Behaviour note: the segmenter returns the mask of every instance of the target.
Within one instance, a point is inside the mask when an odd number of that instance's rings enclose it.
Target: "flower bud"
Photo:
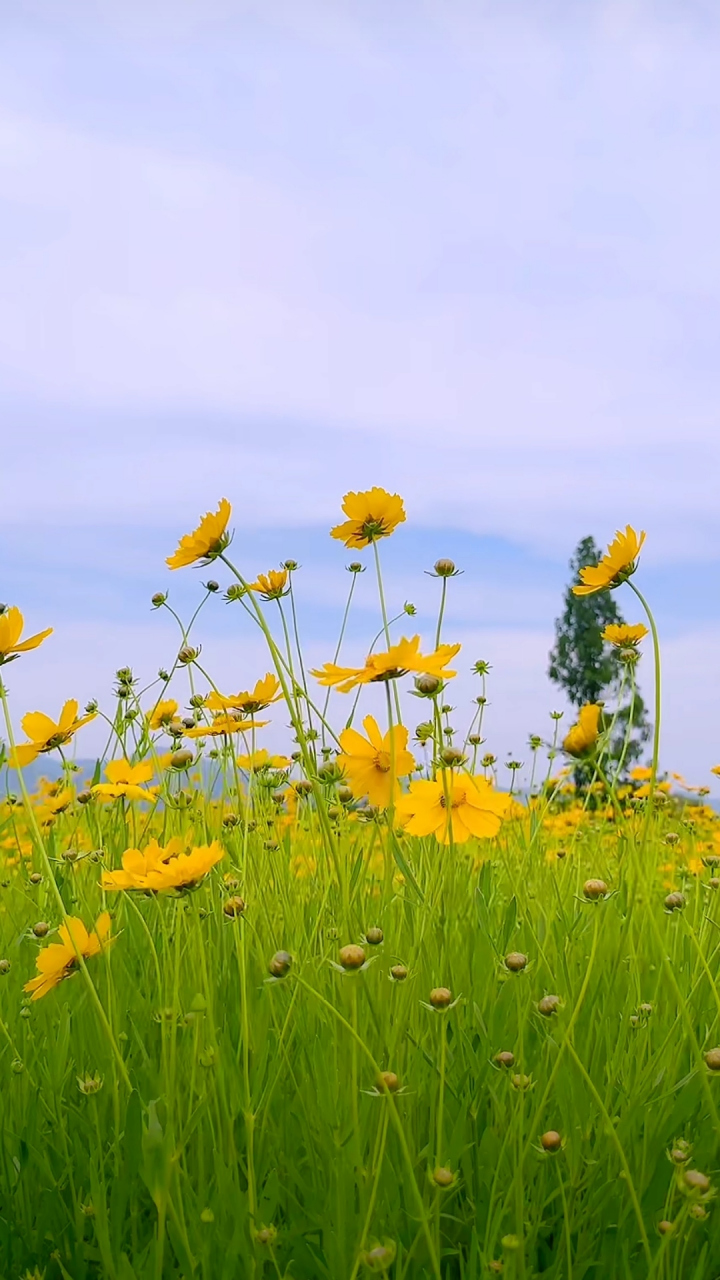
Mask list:
[[[434,1171],[432,1177],[433,1182],[441,1189],[446,1189],[451,1187],[455,1181],[455,1176],[451,1170],[446,1167],[437,1167]]]
[[[695,1203],[690,1206],[689,1211],[690,1216],[695,1219],[701,1221],[706,1219],[708,1215],[706,1209],[700,1203]]]
[[[596,901],[605,897],[608,891],[607,883],[600,879],[588,879],[583,886],[583,893],[586,898],[591,901]]]
[[[710,1071],[715,1072],[720,1071],[720,1048],[715,1048],[705,1054],[705,1061],[706,1065]]]
[[[456,574],[456,567],[453,561],[448,558],[441,558],[436,561],[434,567],[435,574],[439,577],[449,577]]]
[[[436,1009],[445,1009],[451,1004],[453,999],[452,993],[448,988],[442,987],[431,990],[429,997],[429,1003]]]
[[[546,1152],[554,1153],[561,1149],[562,1143],[561,1135],[556,1131],[551,1130],[544,1133],[541,1138],[541,1145]]]
[[[502,1051],[495,1055],[495,1062],[500,1066],[507,1069],[513,1065],[515,1061],[514,1054],[510,1051]]]
[[[223,913],[230,918],[235,918],[243,914],[246,908],[246,904],[244,900],[241,896],[235,895],[227,899],[223,904]]]
[[[200,653],[200,647],[183,646],[178,653],[177,658],[178,662],[185,665],[190,665],[196,660]]]
[[[385,1239],[381,1244],[375,1245],[361,1255],[364,1264],[371,1272],[387,1274],[395,1259],[397,1250],[394,1241]]]
[[[193,763],[194,757],[193,751],[186,749],[182,749],[173,753],[170,758],[170,763],[172,767],[179,770],[188,768]]]
[[[363,966],[366,960],[365,952],[361,946],[354,944],[348,944],[341,949],[339,953],[339,960],[342,967],[346,970],[358,970]]]
[[[388,1071],[384,1071],[379,1073],[377,1085],[380,1092],[386,1091],[392,1093],[396,1093],[400,1086],[400,1082],[398,1077],[394,1072]]]
[[[390,973],[393,980],[397,982],[401,982],[405,981],[408,975],[408,969],[402,964],[397,964],[391,967]]]
[[[465,757],[462,751],[454,747],[446,747],[440,752],[440,757],[445,766],[454,767],[465,762]]]
[[[9,960],[5,958],[0,958],[0,975],[6,975],[10,971],[11,965]]]
[[[273,1225],[264,1227],[256,1231],[255,1236],[256,1242],[261,1245],[272,1245],[277,1236],[277,1230]]]
[[[35,886],[41,883],[43,878],[41,873],[37,872],[33,872],[29,877],[29,883]]]
[[[520,972],[525,969],[528,962],[527,956],[518,952],[510,952],[505,958],[504,962],[507,969],[511,972]]]
[[[537,1007],[539,1012],[545,1016],[550,1016],[558,1011],[561,1002],[559,996],[551,994],[543,997],[538,1003]]]
[[[658,1222],[658,1230],[661,1235],[669,1235],[675,1228],[675,1224],[671,1221],[665,1219]]]
[[[32,927],[32,931],[35,936],[40,939],[46,937],[49,932],[50,927],[49,924],[43,921],[39,921]]]
[[[384,937],[383,931],[378,927],[373,927],[368,930],[365,936],[365,940],[369,945],[374,946],[380,945],[383,941]]]
[[[83,1094],[87,1096],[95,1094],[101,1089],[104,1083],[102,1077],[96,1075],[82,1078],[77,1076],[77,1083],[79,1091]]]
[[[350,788],[346,786],[340,786],[337,790],[337,799],[343,804],[347,804],[351,802],[353,798],[353,794]]]
[[[433,696],[440,689],[442,682],[438,677],[428,674],[423,674],[415,678],[414,684],[416,692],[421,695],[426,697]]]
[[[162,606],[166,601],[167,598],[166,593],[160,592],[155,592],[151,598],[152,607],[158,608]]]
[[[556,857],[559,861],[567,857],[567,851],[563,848],[561,848],[556,851]]]
[[[219,585],[217,581],[213,580],[209,580],[204,584],[206,590],[211,593],[216,593],[219,589]]]
[[[691,1193],[704,1194],[710,1189],[710,1179],[703,1173],[697,1170],[689,1169],[684,1174],[684,1185]]]
[[[514,1074],[510,1077],[512,1086],[518,1091],[525,1091],[529,1089],[532,1083],[532,1081],[530,1077],[524,1074],[518,1073],[519,1074]]]
[[[677,1165],[685,1163],[690,1158],[690,1145],[683,1140],[679,1140],[669,1154],[673,1163]]]
[[[356,574],[364,572],[364,567],[361,563],[357,562],[351,562],[347,567],[347,571],[351,573]]]
[[[285,977],[290,970],[292,963],[292,958],[288,952],[282,950],[275,953],[271,959],[268,966],[269,971],[272,977],[279,978]]]
[[[672,912],[683,909],[686,903],[685,895],[680,892],[672,892],[665,897],[664,905],[667,912]]]

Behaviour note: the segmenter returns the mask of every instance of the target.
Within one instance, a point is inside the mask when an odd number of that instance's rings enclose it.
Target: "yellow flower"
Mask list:
[[[208,512],[202,518],[197,528],[190,534],[182,537],[176,550],[165,562],[172,570],[198,562],[208,564],[225,550],[231,539],[226,531],[232,508],[228,500],[224,498],[219,503],[217,512]]]
[[[151,710],[146,713],[150,730],[153,731],[167,728],[171,726],[175,720],[176,715],[178,711],[178,703],[172,699],[160,700]]]
[[[625,624],[617,625],[611,624],[606,627],[602,634],[602,639],[618,648],[635,647],[650,633],[643,623],[631,625]]]
[[[343,499],[342,508],[348,519],[331,530],[332,537],[343,541],[348,548],[361,549],[381,538],[389,536],[406,518],[403,501],[398,494],[391,495],[382,488],[375,487],[367,491],[347,493]]]
[[[415,759],[407,749],[408,731],[406,727],[395,727],[383,736],[374,718],[368,715],[362,723],[368,738],[351,728],[346,729],[340,734],[339,741],[343,752],[337,756],[337,763],[347,776],[350,789],[356,798],[367,796],[371,804],[381,808],[387,808],[393,795],[397,790],[397,779],[405,776],[417,767]]]
[[[37,648],[52,632],[54,628],[49,628],[19,643],[22,634],[24,623],[23,615],[17,607],[13,606],[0,613],[0,666],[15,659],[22,653]]]
[[[231,715],[224,712],[220,712],[214,716],[212,723],[199,725],[194,728],[184,730],[183,736],[187,738],[204,738],[210,736],[230,735],[238,733],[245,733],[265,727],[269,722],[257,721],[250,719],[244,719],[236,715]]]
[[[267,601],[278,599],[287,594],[288,570],[281,570],[269,570],[267,574],[259,574],[256,582],[249,584],[249,589],[261,594],[263,599]]]
[[[240,769],[250,772],[256,772],[264,769],[285,770],[291,768],[291,759],[281,755],[270,755],[266,749],[261,749],[250,754],[246,754],[238,757],[237,764]]]
[[[30,742],[18,745],[11,754],[9,761],[11,768],[22,768],[36,759],[39,754],[48,752],[66,745],[80,728],[95,718],[95,711],[78,720],[79,703],[75,700],[67,700],[63,707],[57,723],[53,721],[46,714],[37,711],[26,714],[21,721],[22,727]]]
[[[153,792],[143,788],[140,784],[149,781],[153,774],[153,764],[147,761],[132,765],[125,759],[108,762],[104,772],[109,782],[96,784],[90,789],[96,794],[108,799],[125,798],[131,800],[154,800]]]
[[[36,815],[41,826],[46,827],[51,826],[56,817],[69,807],[73,799],[73,792],[68,788],[54,790],[49,793],[36,808]]]
[[[102,872],[101,885],[104,890],[136,890],[158,892],[195,887],[216,863],[224,857],[224,852],[217,840],[208,846],[193,847],[189,852],[184,852],[183,840],[174,836],[164,848],[153,838],[143,850],[133,848],[126,850],[122,856],[122,871]]]
[[[444,669],[446,665],[459,651],[462,645],[441,645],[431,654],[424,656],[419,652],[420,637],[416,636],[409,640],[404,638],[385,653],[369,654],[363,668],[344,668],[332,663],[326,663],[321,670],[314,670],[310,673],[324,686],[337,685],[340,692],[348,692],[358,685],[398,678],[409,672],[434,675],[441,679],[455,677],[456,671]]]
[[[720,776],[720,764],[715,766],[711,767],[710,772],[717,776]]]
[[[32,992],[32,1000],[38,1000],[78,969],[78,952],[85,960],[98,955],[115,940],[109,938],[111,923],[110,914],[105,912],[98,917],[93,932],[89,934],[81,919],[68,916],[58,932],[62,942],[48,945],[39,954],[36,963],[39,975],[26,983],[23,989]]]
[[[635,571],[637,558],[647,536],[644,531],[638,534],[629,524],[624,531],[618,530],[613,541],[597,566],[590,566],[580,569],[579,574],[582,584],[573,587],[573,594],[578,595],[589,595],[618,585],[625,580]]]
[[[564,752],[572,756],[578,757],[587,753],[595,744],[599,735],[600,718],[602,711],[602,704],[587,704],[580,709],[577,723],[571,727],[562,744]]]
[[[630,772],[629,776],[632,781],[637,782],[644,782],[648,780],[652,777],[652,768],[649,766],[636,765]]]
[[[496,792],[485,778],[456,773],[450,770],[441,770],[435,780],[417,780],[410,784],[409,792],[398,800],[396,812],[398,820],[408,833],[419,836],[434,835],[441,844],[463,843],[472,837],[489,838],[497,835],[511,800],[508,795]]]
[[[213,691],[208,694],[206,700],[206,706],[213,711],[233,710],[244,715],[251,715],[263,710],[276,701],[282,696],[280,682],[274,674],[268,673],[263,678],[257,681],[252,691],[242,691],[235,695],[224,696]]]

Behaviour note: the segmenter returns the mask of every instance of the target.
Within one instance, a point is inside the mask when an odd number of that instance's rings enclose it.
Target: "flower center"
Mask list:
[[[362,526],[362,535],[370,541],[381,537],[386,536],[386,529],[383,521],[374,518],[370,516],[364,522]]]
[[[389,753],[381,749],[377,754],[375,758],[375,767],[380,771],[386,773],[390,771],[391,767],[391,758]]]

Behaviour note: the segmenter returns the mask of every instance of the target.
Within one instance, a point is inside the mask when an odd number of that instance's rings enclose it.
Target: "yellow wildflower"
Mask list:
[[[263,599],[267,601],[280,598],[286,594],[289,589],[287,585],[288,575],[287,569],[269,570],[267,574],[259,574],[257,580],[249,584],[249,589],[261,594]]]
[[[187,738],[204,738],[210,736],[230,735],[240,733],[245,733],[265,727],[269,722],[246,719],[236,715],[232,715],[225,712],[218,712],[210,724],[201,724],[191,729],[185,729],[183,736]]]
[[[400,642],[384,653],[370,654],[361,668],[347,668],[338,666],[334,663],[325,663],[322,669],[310,672],[322,686],[337,686],[340,692],[348,692],[359,685],[398,678],[409,672],[434,675],[441,679],[449,679],[456,675],[456,671],[445,669],[447,664],[459,652],[461,644],[441,644],[433,653],[423,656],[419,651],[420,637],[416,636],[411,639],[402,638]]]
[[[619,625],[609,624],[602,633],[602,639],[618,648],[637,647],[642,640],[649,634],[648,630],[642,623],[633,625],[623,624]]]
[[[602,711],[602,704],[587,704],[580,709],[577,723],[571,727],[562,744],[564,751],[571,756],[578,757],[587,753],[595,744],[599,735],[600,718]]]
[[[57,723],[42,712],[31,712],[25,715],[21,722],[23,730],[31,741],[17,746],[11,754],[9,762],[12,768],[22,768],[36,759],[39,754],[46,753],[66,745],[78,730],[95,718],[95,711],[78,720],[79,703],[75,700],[68,700],[64,704]]]
[[[36,963],[39,975],[25,983],[24,990],[32,992],[33,1001],[41,998],[62,981],[72,975],[78,969],[78,952],[85,960],[97,955],[111,945],[110,933],[111,921],[109,913],[105,912],[98,917],[93,932],[89,934],[84,924],[79,918],[68,916],[58,932],[62,942],[48,945],[39,954]]]
[[[28,638],[24,641],[20,642],[24,624],[23,615],[17,607],[11,606],[0,613],[0,665],[13,661],[22,653],[37,648],[52,632],[54,628],[49,628]]]
[[[153,731],[170,728],[173,724],[180,726],[176,718],[178,710],[178,702],[172,699],[159,700],[154,707],[146,713],[150,730]]]
[[[105,769],[106,783],[95,784],[91,790],[103,798],[110,799],[125,798],[129,800],[151,800],[155,797],[152,792],[143,788],[141,784],[150,780],[154,771],[152,762],[145,761],[132,765],[125,759],[108,762]]]
[[[257,772],[264,769],[285,770],[290,768],[292,763],[289,758],[281,755],[271,755],[266,749],[261,749],[252,753],[239,756],[236,762],[239,768],[247,772]]]
[[[366,795],[371,804],[381,808],[387,808],[397,787],[397,779],[405,776],[416,768],[415,758],[407,749],[408,729],[399,725],[383,735],[373,717],[368,715],[362,723],[368,738],[351,728],[340,733],[339,741],[343,752],[337,756],[337,763],[347,776],[349,787],[356,799]]]
[[[219,503],[217,512],[208,512],[202,518],[197,528],[191,533],[182,537],[176,550],[165,562],[172,570],[199,562],[205,565],[209,563],[225,550],[230,540],[227,529],[232,509],[228,500],[224,498]]]
[[[582,583],[573,587],[573,594],[578,595],[589,595],[606,589],[615,587],[625,580],[635,571],[637,558],[645,540],[646,535],[644,531],[638,534],[629,524],[624,531],[618,530],[613,541],[597,566],[590,566],[580,569],[579,574]]]
[[[331,537],[343,541],[347,548],[361,549],[383,537],[389,536],[406,518],[403,501],[398,494],[391,494],[378,486],[367,491],[347,493],[343,499],[342,508],[348,519],[331,530]]]
[[[210,692],[206,698],[206,706],[213,711],[233,710],[244,715],[251,715],[263,710],[276,701],[282,696],[280,682],[274,674],[267,673],[263,678],[257,681],[252,691],[242,691],[235,695],[224,696],[214,691]]]
[[[472,837],[489,838],[497,835],[511,800],[508,795],[496,792],[485,778],[456,773],[450,770],[442,770],[435,780],[418,780],[411,783],[408,794],[399,797],[396,810],[398,820],[410,834],[420,836],[434,835],[441,844],[463,843]]]
[[[104,890],[137,890],[155,892],[184,889],[196,886],[217,862],[224,858],[224,851],[217,841],[208,846],[197,846],[185,853],[182,840],[174,836],[164,848],[153,838],[143,850],[132,848],[125,851],[122,856],[122,870],[102,873],[101,885]]]

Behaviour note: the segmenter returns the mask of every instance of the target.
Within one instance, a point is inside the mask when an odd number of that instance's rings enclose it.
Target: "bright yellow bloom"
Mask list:
[[[73,801],[73,792],[68,788],[56,788],[48,793],[36,808],[36,816],[41,826],[46,827],[51,826],[56,817],[67,809]]]
[[[224,856],[224,851],[217,841],[208,846],[198,846],[185,853],[182,840],[174,836],[164,848],[153,838],[143,850],[133,848],[126,850],[122,856],[122,870],[113,872],[102,872],[101,887],[106,891],[125,890],[137,890],[155,892],[195,887],[204,877]]]
[[[398,820],[408,833],[419,836],[434,835],[441,844],[463,843],[472,837],[491,838],[497,834],[508,809],[511,799],[508,795],[496,792],[485,778],[456,773],[450,770],[442,770],[435,780],[418,780],[411,783],[408,794],[399,797],[396,810]]]
[[[710,772],[717,776],[720,776],[720,764],[715,766],[711,767]]]
[[[642,623],[633,625],[623,624],[619,625],[609,624],[602,633],[602,639],[616,647],[623,648],[636,647],[649,633],[647,628]]]
[[[125,759],[108,762],[104,772],[108,782],[94,785],[91,790],[102,797],[109,799],[125,798],[131,800],[154,800],[153,792],[143,788],[141,784],[150,780],[154,771],[152,763],[147,761],[132,765]]]
[[[171,726],[173,722],[178,723],[175,719],[178,711],[178,704],[174,699],[160,700],[151,710],[146,713],[150,730],[154,731],[167,728]]]
[[[461,644],[441,645],[431,654],[424,656],[419,652],[420,637],[416,636],[409,640],[404,638],[385,653],[369,654],[363,668],[345,668],[332,663],[326,663],[321,670],[315,670],[311,672],[321,685],[330,686],[337,685],[340,692],[348,692],[358,685],[398,678],[409,672],[434,675],[441,679],[447,679],[456,676],[455,670],[445,670],[446,664],[459,652]]]
[[[242,691],[235,695],[224,696],[212,691],[207,696],[205,705],[212,711],[232,710],[245,715],[251,715],[263,710],[276,701],[282,696],[280,683],[275,675],[268,673],[263,678],[257,681],[252,691]]]
[[[281,755],[270,755],[266,749],[261,749],[251,754],[246,754],[238,757],[237,764],[240,769],[250,772],[256,772],[264,769],[285,770],[291,768],[291,759]]]
[[[0,666],[15,659],[22,653],[37,648],[52,632],[54,628],[49,628],[19,643],[22,634],[24,623],[23,615],[17,607],[11,606],[0,614]]]
[[[39,754],[48,752],[66,745],[78,730],[95,718],[95,711],[78,720],[79,703],[75,700],[67,700],[63,707],[57,723],[41,712],[32,712],[25,715],[21,722],[23,730],[31,741],[17,746],[11,754],[9,762],[12,768],[22,768],[36,759]]]
[[[40,999],[61,982],[72,975],[79,968],[78,953],[86,960],[106,950],[113,940],[109,937],[111,922],[109,913],[104,912],[97,919],[94,931],[89,934],[81,919],[68,916],[58,931],[61,942],[48,945],[39,954],[36,963],[39,974],[24,985],[24,991],[32,991],[32,1001]]]
[[[259,574],[256,582],[249,584],[249,589],[261,594],[263,599],[267,601],[280,598],[287,593],[288,570],[269,570],[267,574]]]
[[[347,493],[343,499],[342,508],[348,519],[331,530],[332,537],[343,541],[348,548],[361,549],[381,538],[389,536],[406,518],[403,501],[398,494],[391,495],[382,488],[375,487],[367,491]]]
[[[238,733],[244,733],[264,727],[270,722],[245,719],[236,715],[231,715],[224,712],[218,712],[210,724],[201,724],[191,729],[184,730],[184,738],[204,738],[210,736],[230,735]]]
[[[573,594],[578,595],[589,595],[618,585],[625,580],[635,571],[637,558],[647,536],[644,531],[638,534],[629,524],[624,531],[618,530],[613,541],[597,566],[590,566],[580,569],[579,574],[582,584],[573,587]]]
[[[368,715],[362,723],[368,738],[351,728],[345,729],[338,738],[343,752],[337,756],[337,763],[347,776],[349,788],[356,798],[367,796],[371,804],[383,809],[388,807],[392,797],[397,791],[397,779],[406,776],[416,768],[415,758],[407,749],[408,729],[400,726],[391,729],[383,736],[374,718]]]
[[[208,512],[202,518],[197,528],[190,534],[182,537],[176,550],[165,562],[172,570],[198,562],[208,564],[226,548],[230,540],[227,529],[232,509],[228,500],[224,498],[219,503],[217,512]]]
[[[601,704],[587,704],[580,709],[577,723],[571,727],[562,744],[564,752],[572,756],[578,757],[587,753],[595,744],[599,735],[600,717],[603,709]]]
[[[637,782],[644,782],[648,780],[652,777],[652,768],[649,766],[645,766],[637,765],[631,770],[629,775],[631,780]]]

